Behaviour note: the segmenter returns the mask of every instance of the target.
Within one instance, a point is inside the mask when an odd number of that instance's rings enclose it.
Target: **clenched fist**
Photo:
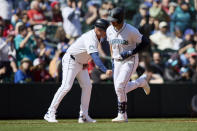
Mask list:
[[[112,76],[112,70],[107,70],[105,74],[109,77]]]

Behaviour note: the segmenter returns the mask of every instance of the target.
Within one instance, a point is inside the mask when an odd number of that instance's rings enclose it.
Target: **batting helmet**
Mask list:
[[[105,31],[106,31],[107,27],[108,29],[109,23],[107,20],[101,19],[97,19],[95,23],[95,27],[97,27]]]
[[[117,7],[113,9],[110,11],[109,17],[108,15],[108,20],[111,22],[115,22],[119,23],[119,24],[123,22],[124,18],[124,9],[120,7]]]

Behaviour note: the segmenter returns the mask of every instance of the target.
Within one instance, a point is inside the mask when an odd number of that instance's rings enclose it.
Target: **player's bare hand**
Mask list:
[[[112,70],[107,70],[106,73],[107,76],[110,77],[112,76]]]

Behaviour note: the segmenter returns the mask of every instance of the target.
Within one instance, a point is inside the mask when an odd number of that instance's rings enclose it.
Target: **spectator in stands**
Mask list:
[[[179,56],[178,54],[175,54],[168,60],[167,64],[167,68],[166,66],[165,71],[164,78],[165,76],[165,81],[171,82],[180,81],[188,81],[190,79],[189,72],[188,68],[187,68],[183,66]]]
[[[151,17],[152,17],[159,20],[160,21],[169,21],[169,17],[167,13],[162,9],[162,6],[160,0],[155,0],[153,1],[153,5],[150,9],[149,12]]]
[[[184,38],[183,42],[180,43],[179,52],[179,54],[182,54],[183,53],[188,49],[192,47],[194,47],[194,43],[193,39],[194,31],[191,29],[187,29],[184,33]]]
[[[171,2],[170,1],[169,6],[168,14],[170,17],[171,18],[175,11],[177,6],[179,5],[175,2]]]
[[[109,11],[109,10],[113,9],[115,5],[114,5],[112,1],[106,0],[102,3],[101,8]]]
[[[102,19],[106,19],[108,16],[110,10],[114,8],[114,4],[110,1],[104,1],[99,9],[99,17]]]
[[[162,60],[161,54],[158,52],[153,52],[153,60],[152,64],[151,64],[153,68],[152,69],[153,73],[158,74],[163,77],[164,73],[164,70],[165,66]]]
[[[133,18],[132,22],[135,27],[138,28],[141,26],[142,26],[147,23],[148,11],[148,6],[144,4],[141,4],[139,7],[139,12],[134,15]]]
[[[22,11],[18,9],[14,11],[11,17],[11,23],[14,27],[16,24],[16,23],[20,21],[20,19],[22,12]]]
[[[87,5],[88,7],[88,11],[85,16],[85,21],[87,25],[93,25],[94,23],[98,18],[99,17],[98,12],[98,5],[97,4],[93,2],[89,2]]]
[[[16,72],[17,71],[17,67],[15,61],[15,57],[16,53],[13,46],[13,40],[14,36],[13,34],[9,34],[6,39],[2,37],[3,35],[3,30],[0,26],[0,82],[3,81],[7,81],[7,83],[10,79],[11,74],[12,72]]]
[[[171,18],[170,31],[173,32],[175,31],[175,27],[177,27],[183,32],[188,28],[191,26],[191,22],[192,18],[190,12],[189,6],[186,2],[182,2],[180,6],[177,7],[174,13]]]
[[[42,82],[51,81],[51,77],[47,70],[45,68],[45,63],[46,65],[45,61],[41,60],[43,59],[37,58],[33,61],[33,68],[31,69],[33,80],[33,81],[38,82]]]
[[[5,20],[10,20],[11,16],[11,11],[12,9],[7,0],[0,0],[0,9],[1,9],[0,13],[0,17],[1,17]]]
[[[34,47],[35,49],[36,43],[33,37],[33,32],[31,31],[27,31],[27,27],[26,29],[25,25],[21,25],[23,26],[19,26],[19,34],[15,37],[14,42],[15,42],[15,46],[17,53],[17,64],[20,65],[20,61],[24,58],[28,58],[32,61],[33,59],[34,61],[35,55],[33,51]]]
[[[196,70],[197,62],[197,51],[196,51],[192,53],[191,52],[189,58],[189,62],[188,66],[192,72],[193,74]]]
[[[183,41],[182,37],[182,33],[180,29],[176,28],[176,29],[173,36],[172,40],[173,50],[174,50],[178,51],[180,47],[180,45]]]
[[[64,30],[66,34],[66,37],[70,40],[69,43],[70,44],[72,44],[77,37],[81,35],[82,31],[81,29],[80,16],[80,9],[78,9],[77,4],[75,1],[76,0],[67,0],[67,6],[62,9],[63,23]]]
[[[160,22],[159,20],[152,17],[150,17],[151,24],[153,20],[154,30],[150,33],[154,34],[160,30],[159,26]]]
[[[160,83],[160,84],[164,82],[164,78],[163,80],[165,66],[162,60],[162,58],[159,52],[153,52],[153,61],[150,65],[150,72],[152,73],[150,81],[150,83],[158,83],[156,84]]]
[[[167,15],[169,11],[169,1],[171,0],[162,0],[161,2],[162,8],[165,12]]]
[[[154,34],[150,36],[150,39],[152,43],[156,46],[157,46],[158,49],[164,51],[162,50],[169,49],[173,49],[171,34],[168,32],[168,26],[167,22],[163,21],[159,24],[159,26],[160,30]]]
[[[14,83],[24,83],[31,82],[32,80],[31,72],[30,69],[32,64],[31,60],[27,58],[23,58],[20,63],[21,63],[19,68],[17,72],[15,74],[14,79]]]
[[[53,48],[52,48],[45,43],[44,42],[42,38],[38,37],[36,39],[37,46],[36,51],[36,56],[43,59],[47,65],[49,64],[53,56]]]
[[[60,77],[59,75],[61,73],[57,72],[59,71],[58,68],[60,66],[61,62],[61,51],[56,51],[55,55],[51,61],[50,60],[49,69],[49,73],[54,80],[58,81],[61,79],[61,78],[59,78],[59,80],[58,79],[58,77]]]
[[[59,2],[57,1],[55,1],[51,3],[52,13],[52,22],[62,22],[63,20],[60,8]]]
[[[62,26],[59,26],[56,31],[54,38],[54,41],[59,42],[63,42],[67,43],[70,41],[66,38],[66,34]]]
[[[51,51],[53,51],[53,47],[57,46],[55,45],[57,44],[52,44],[55,42],[54,39],[54,38],[47,37],[47,33],[46,30],[47,32],[47,27],[43,27],[38,31],[38,35],[42,40],[48,49],[51,48]],[[53,53],[54,55],[54,52],[50,52]]]
[[[180,59],[183,66],[185,66],[189,65],[189,58],[190,58],[192,53],[195,53],[195,49],[191,47],[189,48],[184,52],[181,54],[180,55]]]
[[[0,15],[0,25],[3,30],[3,37],[7,37],[9,33],[13,31],[14,28],[13,27],[9,20],[4,20]]]
[[[152,33],[154,30],[155,28],[156,30],[155,26],[156,27],[154,23],[154,18],[153,18],[148,15],[143,18],[141,20],[138,28],[141,34],[146,35],[144,36],[149,37]]]
[[[108,10],[101,8],[99,10],[99,17],[102,19],[107,19],[107,18],[109,14]]]
[[[22,10],[30,10],[30,0],[21,0],[23,1],[19,1],[18,6],[19,9]]]
[[[144,0],[144,4],[147,5],[148,8],[151,8],[153,3],[153,0]]]
[[[26,25],[26,27],[29,27],[30,25],[28,16],[26,12],[23,12],[22,15],[21,21],[23,25]]]
[[[31,2],[31,10],[30,10],[27,12],[31,25],[42,24],[47,24],[47,20],[46,22],[45,17],[41,9],[40,8],[39,2],[35,0]]]
[[[40,7],[43,12],[47,14],[50,10],[51,11],[50,1],[48,0],[37,0],[39,3]],[[53,0],[53,1],[54,1],[55,0]]]

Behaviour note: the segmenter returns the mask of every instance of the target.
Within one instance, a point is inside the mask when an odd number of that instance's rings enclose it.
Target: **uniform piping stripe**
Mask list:
[[[125,85],[123,89],[124,91],[125,98],[127,99],[127,94],[125,90],[126,86],[130,79],[130,75],[131,76],[135,65],[136,57],[135,55],[134,58],[134,62],[131,72],[130,71],[129,76],[128,80],[127,80]]]
[[[119,31],[117,36],[125,29],[127,24],[125,23],[124,27],[120,30],[120,33]],[[120,47],[118,43],[118,49],[120,53]]]
[[[60,93],[54,103],[56,103],[57,99],[59,99],[60,95],[62,92],[66,84],[67,78],[68,78],[68,74],[67,72],[66,77],[64,85],[59,88],[63,87],[60,92]],[[69,71],[70,59],[72,58],[69,58],[68,66],[67,71]],[[62,74],[63,76],[63,73]],[[63,79],[62,80],[63,82]]]

